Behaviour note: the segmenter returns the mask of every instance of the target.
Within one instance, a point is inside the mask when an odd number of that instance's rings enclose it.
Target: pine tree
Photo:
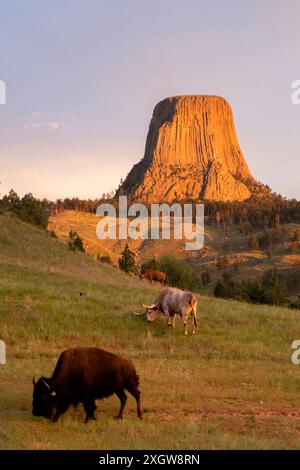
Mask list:
[[[204,285],[208,285],[211,281],[211,276],[209,271],[204,271],[201,276],[202,278],[202,284]]]
[[[135,253],[129,249],[129,247],[127,243],[121,255],[121,259],[120,257],[118,263],[120,269],[128,273],[132,272],[133,274],[137,274],[138,272],[137,265],[136,267],[135,260]]]
[[[300,242],[300,232],[297,228],[297,230],[295,230],[293,237],[293,242],[297,243],[298,245]]]
[[[280,226],[277,225],[273,228],[272,233],[272,238],[277,241],[279,241],[281,238],[281,231]]]
[[[248,244],[251,249],[257,249],[259,248],[259,244],[256,236],[254,235],[250,237]]]
[[[264,302],[268,304],[275,305],[281,305],[285,303],[288,295],[286,284],[283,278],[278,274],[276,269],[266,272],[262,280],[262,285],[264,292]]]

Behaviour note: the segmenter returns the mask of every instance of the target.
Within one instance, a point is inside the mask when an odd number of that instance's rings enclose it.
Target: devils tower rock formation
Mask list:
[[[133,166],[125,181],[119,190],[119,194],[126,194],[135,200],[151,203],[156,202],[192,199],[211,200],[244,200],[251,196],[251,188],[255,186],[256,182],[251,175],[238,143],[234,125],[232,110],[225,99],[217,96],[192,95],[172,97],[166,99],[158,103],[154,110],[148,133],[144,157],[140,162]]]

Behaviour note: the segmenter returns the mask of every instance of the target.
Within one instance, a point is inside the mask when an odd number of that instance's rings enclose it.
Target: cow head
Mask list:
[[[35,416],[42,416],[50,420],[53,417],[56,400],[56,395],[54,391],[51,391],[50,380],[42,376],[37,382],[33,379],[34,390],[33,391],[32,414]]]
[[[152,305],[143,305],[144,308],[146,308],[146,310],[145,314],[148,322],[153,322],[156,318],[159,312],[159,308],[154,304],[150,304]]]

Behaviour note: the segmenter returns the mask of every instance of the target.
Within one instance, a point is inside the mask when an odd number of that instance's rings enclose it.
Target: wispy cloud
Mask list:
[[[38,121],[36,122],[30,122],[23,125],[24,130],[25,129],[34,129],[38,130],[49,129],[52,131],[55,131],[61,128],[67,128],[66,124],[64,122],[54,121]]]
[[[23,127],[24,129],[28,129],[31,128],[36,129],[40,128],[40,124],[38,123],[31,123],[27,124],[24,124]]]
[[[61,127],[66,127],[65,124],[60,124],[59,122],[55,121],[48,121],[44,123],[46,124],[45,125],[51,129],[53,131],[54,131],[60,128]]]
[[[37,120],[33,119],[23,125],[23,129],[47,130],[51,129],[50,130],[53,132],[58,130],[59,129],[68,129],[70,126],[64,121],[58,121],[40,120],[42,119]],[[33,113],[31,113],[31,116],[36,117],[36,116],[40,116],[41,113],[37,112]],[[72,118],[72,123],[74,124],[75,120],[74,122]]]

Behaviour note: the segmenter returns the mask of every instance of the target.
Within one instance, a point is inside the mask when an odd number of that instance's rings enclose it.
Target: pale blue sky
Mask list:
[[[20,194],[31,191],[35,196],[53,198],[71,196],[96,197],[117,187],[119,181],[143,155],[146,136],[154,105],[167,96],[185,94],[214,94],[224,96],[232,106],[240,144],[253,175],[279,193],[300,199],[299,175],[300,171],[300,105],[293,105],[291,99],[291,82],[300,78],[300,0],[293,0],[135,0],[0,0],[0,79],[7,83],[7,105],[0,105],[0,122],[1,194],[13,187]]]

